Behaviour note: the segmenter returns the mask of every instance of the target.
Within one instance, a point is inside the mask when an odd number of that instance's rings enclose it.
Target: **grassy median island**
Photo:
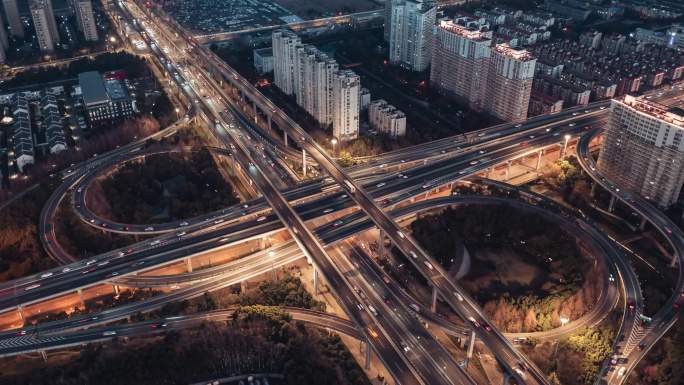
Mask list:
[[[144,161],[130,162],[110,176],[94,182],[88,195],[90,207],[98,214],[122,223],[147,224],[161,223],[188,218],[232,205],[239,202],[233,188],[221,175],[208,149],[190,152],[159,154],[146,157]]]
[[[541,217],[509,206],[471,205],[452,207],[430,213],[413,222],[411,226],[412,233],[419,243],[449,271],[471,295],[481,303],[494,324],[506,332],[546,331],[561,325],[560,318],[577,319],[590,309],[598,295],[602,282],[598,268],[592,268],[593,264],[584,254],[576,240],[563,229]],[[464,245],[471,258],[470,268],[461,270],[461,262],[464,257]]]

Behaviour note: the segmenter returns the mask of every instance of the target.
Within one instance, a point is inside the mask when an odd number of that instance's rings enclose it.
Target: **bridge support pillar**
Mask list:
[[[539,151],[538,156],[537,162],[536,164],[535,171],[539,170],[540,167],[543,154],[543,149]]]
[[[271,129],[272,131],[272,119],[270,115],[267,116],[267,122],[269,132]]]
[[[258,124],[258,111],[256,102],[253,102],[253,106],[254,122],[256,124]]]
[[[41,350],[40,353],[42,358],[45,363],[47,363],[47,354],[45,350]]]
[[[319,294],[319,283],[318,270],[315,266],[314,269],[313,274],[314,294],[317,295]]]
[[[507,167],[505,177],[505,181],[508,181],[510,178],[512,163],[511,159],[510,161],[509,159],[507,162]]]
[[[590,197],[591,195],[592,199],[595,195],[597,183],[593,181],[590,193]]]
[[[306,152],[303,148],[302,150],[302,172],[303,176],[305,176],[307,175],[306,166]]]
[[[640,231],[644,231],[647,224],[647,220],[646,217],[642,217],[639,227]]]
[[[612,213],[614,211],[615,207],[615,206],[617,199],[615,195],[611,195],[608,211]]]
[[[82,289],[78,288],[80,289],[77,289],[77,293],[78,293],[81,304],[85,310],[85,303],[83,295]]]
[[[113,285],[113,289],[116,296],[119,296],[120,294],[120,289],[119,285]]]
[[[437,301],[438,293],[437,288],[433,286],[432,289],[431,306],[430,308],[433,313],[435,313],[437,309]]]
[[[287,132],[284,131],[283,134],[283,140],[286,147],[288,146],[288,137]]]
[[[510,377],[509,373],[504,371],[503,380],[503,385],[509,385],[510,381]]]
[[[385,234],[383,230],[379,228],[378,245],[378,254],[379,258],[384,258],[386,253],[385,252],[385,246],[384,242],[385,238]]]
[[[469,362],[472,357],[473,354],[476,337],[475,331],[471,329],[470,333],[470,337],[468,342],[468,346],[466,360],[466,364],[465,366],[467,367]]]
[[[192,259],[190,258],[186,258],[185,260],[187,271],[188,273],[193,272],[193,268]]]
[[[20,319],[22,322],[22,324],[25,324],[26,322],[25,316],[24,315],[23,306],[19,305],[18,307],[17,305],[17,310],[20,317]]]

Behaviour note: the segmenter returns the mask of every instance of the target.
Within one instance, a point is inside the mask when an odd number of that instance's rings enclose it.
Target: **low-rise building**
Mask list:
[[[13,125],[13,132],[11,138],[12,146],[11,144],[12,151],[10,155],[12,156],[19,172],[23,172],[28,165],[34,164],[35,160],[33,137],[31,126],[30,108],[29,101],[26,94],[22,93],[15,94],[13,103],[14,105],[13,114],[15,121]]]
[[[388,103],[384,99],[379,99],[369,103],[369,120],[372,128],[380,132],[387,134],[392,137],[398,137],[406,135],[406,117],[404,113]]]
[[[274,70],[274,66],[273,49],[270,47],[253,50],[253,54],[254,66],[257,73],[262,75],[263,74],[271,72]]]
[[[52,154],[58,153],[67,149],[67,145],[61,115],[57,103],[56,97],[52,93],[46,92],[41,101],[41,110],[48,150]]]
[[[82,73],[78,75],[81,96],[89,119],[92,125],[105,121],[107,122],[120,119],[127,118],[133,115],[135,111],[135,104],[119,79],[104,79],[101,74],[95,71]]]

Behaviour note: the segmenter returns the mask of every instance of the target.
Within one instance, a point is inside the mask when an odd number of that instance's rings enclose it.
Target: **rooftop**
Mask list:
[[[643,96],[637,97],[626,94],[622,101],[616,100],[630,107],[635,110],[679,127],[684,128],[684,111],[682,108],[674,107],[669,107],[643,98]]]
[[[471,26],[474,24],[480,24],[475,21],[469,21],[465,22],[465,25],[459,22],[459,20],[444,20],[440,22],[440,28],[441,28],[470,40],[483,42],[491,40],[488,33],[487,29],[483,27],[478,29]]]
[[[105,86],[103,79],[99,72],[95,71],[88,71],[90,72],[85,72],[78,75],[79,82],[82,92],[84,102],[86,106],[90,106],[109,102],[109,98]]]
[[[493,46],[493,50],[503,55],[519,61],[527,61],[534,60],[533,54],[527,50],[514,48],[505,43],[497,44],[497,45]]]

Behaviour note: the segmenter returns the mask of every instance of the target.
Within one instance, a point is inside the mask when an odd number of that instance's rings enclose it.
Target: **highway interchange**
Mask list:
[[[278,127],[291,130],[288,135],[330,176],[288,188],[282,185],[282,172],[249,139],[259,128],[242,115],[239,104],[219,105],[233,100],[223,87],[213,85],[213,101],[197,95],[216,82],[201,69],[190,71],[203,75],[190,83],[200,86],[199,93],[180,82],[194,102],[193,109],[216,129],[216,137],[225,147],[219,150],[236,160],[261,190],[262,198],[182,223],[164,224],[151,232],[167,234],[131,246],[129,250],[118,250],[0,286],[0,308],[7,310],[103,282],[144,281],[150,277],[135,277],[131,275],[185,258],[196,253],[230,245],[287,228],[298,247],[269,250],[285,260],[300,258],[302,251],[324,276],[352,320],[361,338],[368,341],[399,383],[473,383],[471,379],[411,313],[406,297],[395,297],[396,309],[387,309],[382,293],[397,294],[384,283],[370,258],[356,255],[364,274],[350,278],[346,273],[357,268],[349,258],[331,256],[325,248],[325,232],[350,235],[374,226],[379,227],[437,289],[441,296],[464,321],[473,320],[480,325],[489,323],[480,309],[410,237],[405,234],[385,209],[430,192],[514,158],[559,144],[567,136],[588,138],[587,129],[604,123],[606,103],[594,105],[586,111],[576,110],[528,122],[520,127],[511,125],[473,134],[469,137],[456,137],[381,156],[368,165],[343,171],[293,122],[276,108],[270,117]],[[41,223],[41,235],[50,254],[62,263],[74,259],[58,247],[50,220],[64,197],[72,191],[77,212],[86,223],[105,229],[125,233],[147,232],[134,224],[116,224],[97,217],[87,210],[85,192],[94,175],[130,156],[140,156],[134,151],[120,151],[117,155],[67,172],[64,183],[46,208]],[[519,383],[548,383],[542,374],[494,327],[491,332],[475,327],[478,336]],[[615,252],[615,247],[603,239],[601,256],[610,255],[625,292],[624,297],[636,301],[640,310],[643,300],[632,270]],[[671,223],[658,223],[660,212],[646,203],[637,209],[669,238],[683,245],[681,235]],[[311,231],[304,222],[351,207],[358,210],[338,220],[341,224],[332,229],[330,223]],[[202,278],[199,286],[181,289],[200,293],[227,283],[222,271],[217,275]],[[163,39],[149,24],[162,22],[163,17],[153,21],[140,13],[130,12],[141,20],[149,39],[161,47]],[[622,330],[630,335],[640,325],[635,311],[622,323]],[[273,268],[259,253],[243,267]],[[642,337],[654,343],[667,329],[667,323]],[[669,307],[660,318],[672,324],[676,314]],[[179,35],[169,38],[165,48],[178,45]],[[377,315],[357,305],[372,304],[379,311]],[[171,55],[156,51],[166,64],[172,62]],[[620,383],[626,376],[618,379],[613,371],[608,383]],[[583,221],[581,226],[586,233],[592,226]],[[681,278],[671,306],[681,290]],[[191,42],[175,50],[191,49]],[[292,148],[279,150],[293,156]],[[220,71],[226,71],[225,64],[219,63]],[[405,168],[398,178],[396,169]],[[242,93],[255,92],[250,87]],[[131,3],[126,8],[137,9]],[[367,333],[371,329],[381,333]]]

